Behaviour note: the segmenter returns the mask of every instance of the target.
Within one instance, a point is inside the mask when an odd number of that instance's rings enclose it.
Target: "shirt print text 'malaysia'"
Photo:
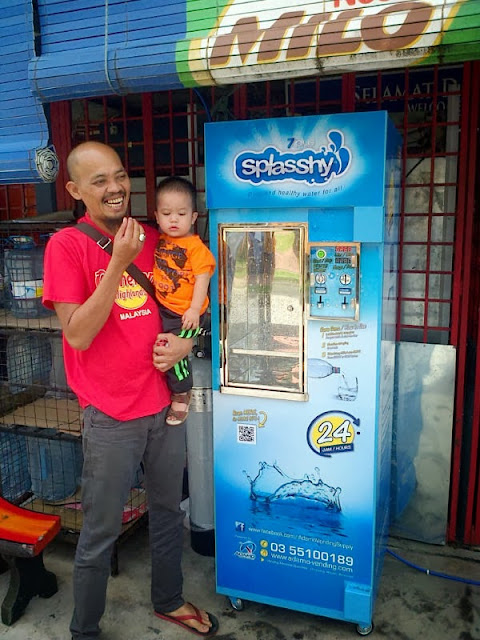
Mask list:
[[[268,146],[262,152],[246,151],[236,156],[234,160],[234,172],[237,179],[255,184],[278,182],[290,180],[312,184],[326,184],[332,179],[340,176],[346,172],[351,164],[352,156],[350,149],[344,145],[344,136],[340,131],[332,130],[327,133],[327,137],[330,143],[327,147],[323,146],[317,151],[308,148],[298,152],[283,152],[274,146]]]

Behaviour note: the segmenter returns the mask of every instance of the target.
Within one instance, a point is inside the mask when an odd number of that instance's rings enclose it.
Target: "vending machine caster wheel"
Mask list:
[[[244,608],[244,604],[243,599],[230,597],[229,600],[232,607],[234,609],[237,611],[242,611]]]
[[[374,627],[373,624],[367,625],[362,625],[358,624],[356,628],[357,633],[362,636],[366,636],[370,634],[373,630]]]

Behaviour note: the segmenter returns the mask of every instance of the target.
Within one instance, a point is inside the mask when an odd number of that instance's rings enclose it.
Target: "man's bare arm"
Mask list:
[[[158,334],[156,342],[153,348],[153,365],[160,371],[166,371],[188,355],[192,349],[193,345],[193,339],[188,339],[182,338],[170,333]]]

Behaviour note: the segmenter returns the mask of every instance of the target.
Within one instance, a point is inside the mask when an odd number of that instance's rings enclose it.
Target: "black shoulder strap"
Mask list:
[[[100,248],[104,250],[110,255],[112,255],[112,242],[108,237],[103,235],[95,228],[89,224],[84,222],[80,222],[74,227],[92,238]],[[145,275],[135,264],[131,263],[126,270],[147,293],[158,303],[155,294],[155,289],[152,283]]]

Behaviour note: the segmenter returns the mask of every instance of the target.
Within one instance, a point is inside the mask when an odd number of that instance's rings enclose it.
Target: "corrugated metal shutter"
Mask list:
[[[47,148],[49,135],[47,122],[43,108],[39,101],[31,95],[28,79],[28,63],[34,54],[33,12],[31,0],[11,0],[8,4],[4,2],[1,10],[0,33],[0,67],[2,71],[0,78],[0,183],[4,184],[37,182],[54,180],[58,166],[55,155]]]
[[[43,101],[54,101],[71,98],[100,96],[116,93],[120,94],[182,87],[176,70],[175,51],[177,41],[186,37],[186,0],[180,0],[163,3],[153,0],[38,0],[38,6],[42,54],[30,64],[31,90]]]

